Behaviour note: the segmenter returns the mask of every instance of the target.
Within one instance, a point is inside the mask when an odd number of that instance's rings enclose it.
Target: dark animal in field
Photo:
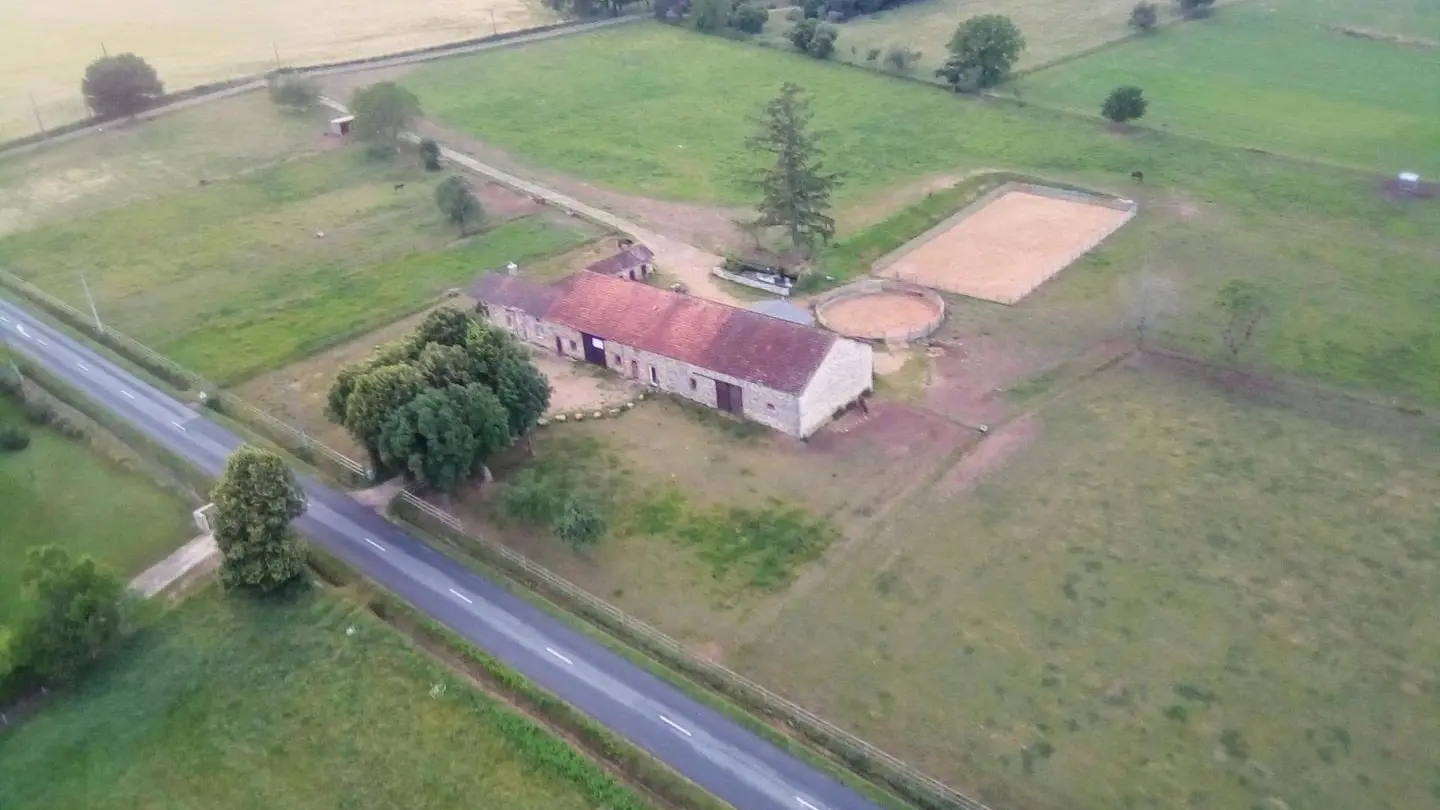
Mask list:
[[[405,188],[406,184],[404,183],[396,183],[394,186],[394,190],[401,190]]]
[[[1131,171],[1131,179],[1137,182],[1142,183],[1144,182],[1144,175],[1142,171]]]

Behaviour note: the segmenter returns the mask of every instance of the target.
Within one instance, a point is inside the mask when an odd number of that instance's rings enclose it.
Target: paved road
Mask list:
[[[740,810],[879,810],[872,802],[751,733],[487,579],[470,571],[337,491],[302,476],[310,508],[296,524],[314,542],[653,755]],[[241,440],[60,332],[47,327],[10,302],[0,299],[0,328],[13,347],[207,472],[216,475]]]

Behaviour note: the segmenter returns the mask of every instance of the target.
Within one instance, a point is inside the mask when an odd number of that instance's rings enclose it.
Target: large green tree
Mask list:
[[[386,469],[380,445],[381,432],[393,414],[426,388],[423,376],[414,366],[405,364],[376,366],[354,378],[351,392],[347,398],[343,425],[355,440],[366,449],[377,469]]]
[[[483,222],[484,214],[483,209],[468,183],[461,176],[451,176],[439,183],[435,190],[435,200],[437,207],[448,222],[458,228],[462,236],[468,235],[472,229]]]
[[[442,307],[429,314],[407,340],[381,347],[367,362],[341,369],[330,391],[326,411],[332,420],[344,425],[358,443],[366,447],[376,468],[404,472],[414,481],[447,490],[459,483],[449,471],[466,467],[462,475],[477,473],[494,452],[528,436],[549,405],[550,387],[523,347],[507,333],[478,321],[463,311]],[[456,437],[461,425],[475,441],[473,445]],[[450,460],[469,452],[473,461],[467,466]],[[428,459],[433,447],[436,458]]]
[[[762,227],[783,226],[796,248],[809,249],[817,240],[827,242],[834,236],[835,222],[829,215],[831,194],[840,184],[839,174],[825,172],[817,135],[809,130],[812,115],[809,108],[809,100],[798,86],[787,81],[776,98],[766,104],[762,112],[759,133],[746,141],[749,148],[766,156],[770,165],[758,171],[754,184],[762,193],[755,225]]]
[[[224,557],[219,573],[226,587],[270,592],[294,581],[303,574],[306,558],[305,546],[290,526],[305,510],[307,502],[290,469],[278,455],[258,447],[245,444],[232,454],[212,494],[215,510],[215,539]]]
[[[1025,41],[1020,31],[1005,15],[988,14],[974,17],[959,25],[949,44],[950,55],[943,67],[936,71],[936,75],[944,79],[956,91],[971,91],[987,89],[996,85],[1005,78],[1025,47]]]
[[[163,86],[155,70],[142,58],[132,53],[124,53],[113,56],[106,56],[89,63],[82,81],[82,92],[87,104],[97,115],[108,118],[133,115],[147,108],[163,95]]]
[[[51,545],[31,549],[26,555],[22,576],[23,602],[21,623],[13,643],[14,664],[22,664],[42,680],[63,681],[71,679],[119,635],[121,628],[121,600],[124,594],[123,585],[114,573],[88,556],[75,557],[62,547]]]
[[[412,120],[420,114],[420,106],[417,98],[408,90],[392,82],[385,81],[376,83],[355,91],[350,106],[355,117],[354,130],[357,138],[368,143],[379,153],[393,153],[400,143],[401,136]]]
[[[1120,124],[1143,117],[1148,107],[1148,101],[1144,98],[1142,89],[1136,86],[1126,85],[1114,89],[1103,102],[1101,112],[1102,116],[1114,123]]]
[[[483,467],[488,459],[512,442],[507,413],[493,391],[479,382],[469,385],[427,390],[396,411],[382,433],[381,443],[388,467],[403,470],[409,480],[419,485],[451,492]]]

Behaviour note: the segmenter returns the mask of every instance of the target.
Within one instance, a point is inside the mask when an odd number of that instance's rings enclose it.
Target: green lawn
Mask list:
[[[1392,173],[1407,168],[1432,177],[1440,172],[1440,58],[1434,48],[1403,47],[1392,42],[1342,35],[1330,26],[1369,27],[1404,36],[1419,36],[1440,26],[1440,7],[1401,0],[1277,0],[1239,4],[1216,12],[1211,18],[1173,27],[1022,78],[1018,83],[1026,100],[1095,115],[1108,91],[1125,83],[1142,86],[1151,104],[1143,123],[1222,142]]]
[[[380,325],[422,307],[448,288],[461,286],[486,269],[554,254],[588,239],[593,233],[581,224],[556,225],[540,215],[509,222],[462,241],[442,222],[431,198],[434,181],[407,160],[386,166],[363,160],[355,150],[337,150],[69,223],[0,239],[0,265],[78,306],[86,306],[78,274],[85,273],[103,319],[184,365],[223,383],[237,381]]]
[[[27,548],[56,543],[75,552],[89,554],[126,576],[134,575],[175,549],[195,534],[185,502],[158,488],[138,474],[123,472],[78,441],[65,438],[49,430],[28,425],[18,407],[8,399],[0,399],[0,425],[22,425],[30,432],[31,445],[19,453],[0,453],[0,623],[6,623],[16,608],[22,564]]]
[[[85,680],[77,692],[61,694],[20,726],[0,733],[0,806],[10,810],[93,807],[321,810],[484,808],[488,810],[576,810],[602,807],[625,791],[594,766],[581,775],[560,772],[538,752],[554,740],[446,670],[417,654],[394,632],[351,603],[319,595],[281,603],[228,598],[214,588],[186,602]]]
[[[1163,371],[1117,369],[1068,389],[1012,441],[1005,432],[985,439],[1008,446],[976,487],[958,491],[948,475],[891,509],[892,518],[731,658],[742,671],[952,784],[982,791],[997,807],[1078,810],[1129,808],[1431,808],[1440,797],[1440,626],[1434,607],[1440,589],[1440,431],[1385,408],[1369,413],[1274,407],[1227,395],[1204,382]]]

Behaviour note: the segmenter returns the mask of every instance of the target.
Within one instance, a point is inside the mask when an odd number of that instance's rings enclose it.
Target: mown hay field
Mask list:
[[[379,0],[262,0],[186,3],[173,0],[12,0],[0,6],[0,31],[5,31],[6,47],[0,50],[0,140],[36,132],[31,94],[47,127],[82,118],[86,113],[78,87],[86,65],[106,51],[112,54],[128,51],[144,56],[155,68],[171,90],[272,69],[276,64],[297,65],[377,55],[536,26],[554,18],[541,3],[530,0],[493,0],[479,5],[458,0],[418,0],[401,4]]]

